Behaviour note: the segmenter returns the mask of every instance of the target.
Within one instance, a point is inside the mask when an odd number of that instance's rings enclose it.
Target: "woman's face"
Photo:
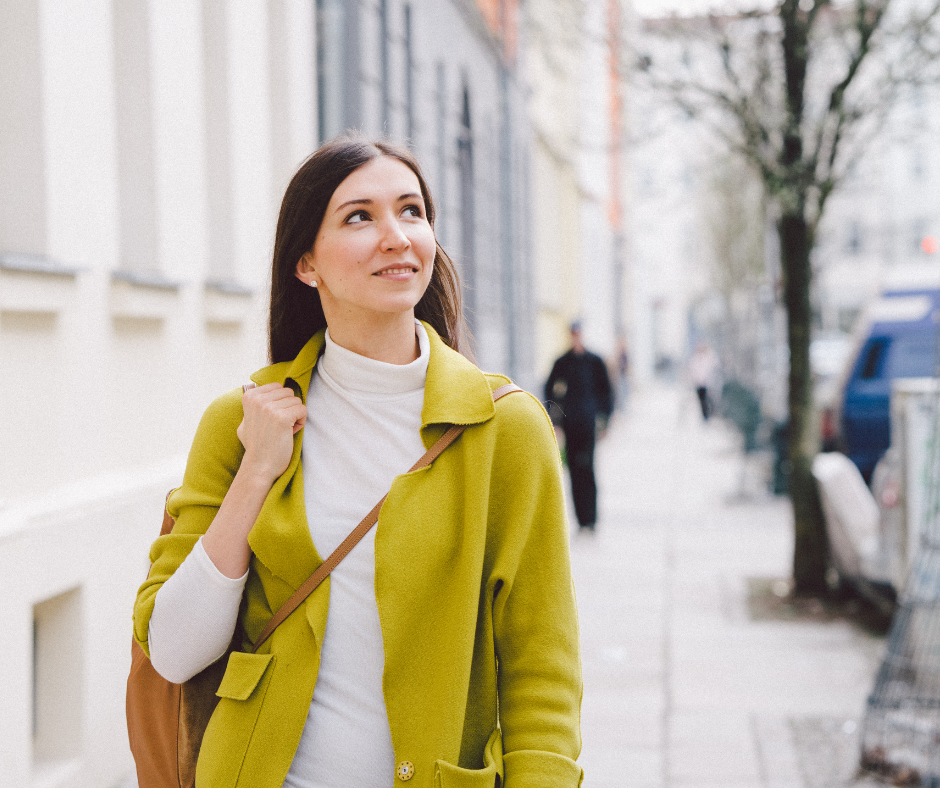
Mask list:
[[[393,157],[381,156],[370,161],[349,175],[337,188],[330,200],[312,250],[299,260],[296,274],[306,285],[315,280],[328,323],[375,317],[377,313],[411,313],[429,285],[432,273],[436,248],[433,231],[428,221],[418,178],[410,168]]]

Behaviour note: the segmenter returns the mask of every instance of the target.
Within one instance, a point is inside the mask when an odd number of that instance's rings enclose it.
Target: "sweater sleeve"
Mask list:
[[[577,613],[570,565],[569,542],[558,449],[545,411],[529,398],[519,395],[506,399],[499,441],[505,441],[500,467],[494,467],[494,476],[503,486],[498,523],[499,554],[494,564],[493,621],[498,663],[499,714],[503,737],[505,788],[577,788],[583,775],[576,761],[580,751],[580,707],[582,687]]]
[[[150,658],[155,671],[172,683],[183,683],[224,655],[231,641],[237,619],[240,601],[248,573],[237,579],[228,578],[218,570],[205,551],[200,537],[192,551],[174,573],[157,592],[149,625]]]

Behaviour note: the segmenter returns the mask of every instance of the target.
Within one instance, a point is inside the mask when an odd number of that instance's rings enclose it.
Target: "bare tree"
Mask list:
[[[764,257],[765,209],[762,183],[739,157],[726,153],[716,156],[710,167],[701,204],[706,241],[711,249],[710,284],[722,301],[721,337],[722,367],[726,374],[759,392],[761,381],[758,369],[760,352],[759,333],[755,328],[760,319],[758,312],[759,292],[767,282]]]
[[[786,310],[789,352],[788,409],[789,490],[793,506],[795,530],[793,577],[796,593],[821,594],[826,592],[827,545],[825,527],[811,466],[818,449],[809,358],[812,284],[811,256],[827,202],[884,122],[901,85],[934,80],[940,0],[778,0],[771,6],[734,15],[713,15],[691,19],[658,20],[646,26],[658,51],[638,53],[640,68],[654,86],[689,114],[707,123],[727,148],[747,162],[759,176],[772,209],[779,238],[782,300]]]

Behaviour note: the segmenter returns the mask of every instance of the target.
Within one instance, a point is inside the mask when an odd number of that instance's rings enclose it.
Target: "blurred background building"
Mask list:
[[[778,420],[784,416],[787,362],[785,316],[779,303],[779,253],[773,224],[760,182],[744,162],[730,155],[710,124],[713,119],[695,118],[669,99],[667,93],[638,78],[633,91],[633,121],[631,127],[630,168],[633,209],[630,216],[630,234],[634,250],[634,298],[631,306],[635,328],[635,382],[644,383],[655,377],[681,380],[689,356],[698,343],[707,343],[720,355],[723,377],[744,382],[760,399],[766,414]],[[639,58],[649,58],[676,70],[716,68],[709,40],[691,35],[682,39],[669,34],[672,18],[645,18],[634,27],[634,46]],[[692,31],[707,24],[704,18],[684,20]]]
[[[843,189],[833,196],[821,235],[817,261],[820,280],[817,308],[820,329],[829,333],[851,331],[864,307],[885,285],[895,286],[918,278],[917,269],[938,267],[940,242],[940,167],[937,145],[931,143],[938,136],[937,109],[940,99],[935,85],[914,85],[905,87],[894,111],[887,119],[882,130],[853,170]]]
[[[671,375],[700,339],[712,343],[720,352],[725,376],[739,379],[759,394],[767,415],[783,417],[787,364],[785,319],[778,302],[782,286],[775,226],[759,181],[743,162],[730,155],[714,127],[715,118],[693,118],[668,100],[668,93],[639,79],[632,90],[631,165],[633,208],[630,214],[635,297],[631,311],[635,329],[635,379],[651,372]],[[844,154],[855,163],[828,202],[813,255],[813,365],[819,378],[838,378],[852,350],[852,335],[868,305],[885,289],[935,287],[940,241],[940,164],[937,159],[936,84],[925,78],[924,84],[902,86],[894,106],[872,110],[876,131]],[[648,16],[634,27],[636,52],[680,71],[721,68],[707,33],[708,21],[691,13],[683,23],[692,34],[681,38],[670,34],[674,16]],[[900,18],[917,4],[909,0],[895,0],[891,11]],[[724,17],[728,24],[753,24],[731,16]],[[697,24],[703,29],[700,40],[693,34]],[[835,396],[827,384],[823,399]]]
[[[543,378],[560,350],[567,345],[569,324],[576,319],[582,320],[587,344],[604,355],[612,356],[618,337],[625,337],[632,329],[628,304],[631,287],[626,226],[629,209],[626,166],[628,109],[629,32],[634,22],[629,3],[618,0],[541,0],[522,4],[526,36],[526,86],[530,90],[532,222],[536,319],[536,365]]]
[[[0,673],[0,775],[8,786],[111,788],[131,773],[123,706],[133,595],[147,570],[147,548],[157,533],[165,492],[179,482],[189,442],[206,403],[266,364],[265,315],[269,263],[279,199],[293,171],[319,142],[350,128],[408,143],[423,164],[439,208],[437,236],[461,267],[478,362],[538,391],[553,357],[565,348],[569,320],[582,318],[590,344],[605,353],[632,331],[626,154],[626,31],[631,23],[627,0],[88,0],[81,2],[21,0],[6,7],[0,33],[0,485]]]

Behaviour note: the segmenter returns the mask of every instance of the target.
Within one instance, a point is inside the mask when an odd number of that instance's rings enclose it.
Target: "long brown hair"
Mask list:
[[[399,160],[414,172],[419,182],[428,220],[433,229],[435,210],[429,189],[416,159],[406,148],[384,141],[371,141],[355,136],[341,136],[324,144],[302,164],[288,185],[282,202],[277,225],[273,257],[269,326],[269,355],[272,363],[292,360],[315,333],[327,325],[318,290],[303,284],[295,275],[297,263],[304,254],[312,249],[329,202],[335,190],[351,173],[377,157],[388,156]],[[428,322],[450,347],[466,354],[465,341],[466,329],[462,312],[460,283],[456,266],[437,243],[433,271],[429,286],[415,308],[416,317]]]

